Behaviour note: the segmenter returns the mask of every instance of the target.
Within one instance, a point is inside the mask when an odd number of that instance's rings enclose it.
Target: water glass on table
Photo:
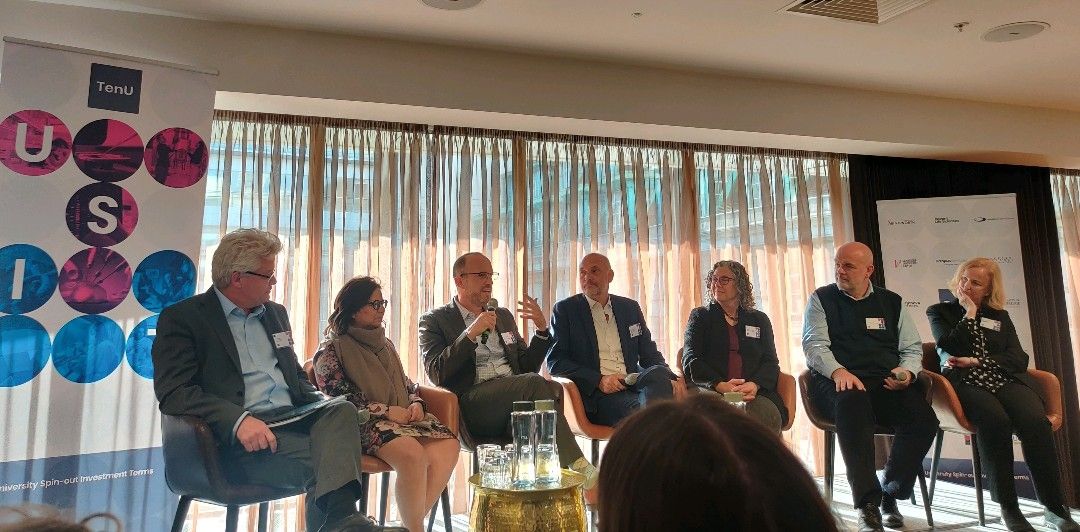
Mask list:
[[[485,487],[500,488],[508,488],[511,482],[510,467],[510,458],[508,454],[497,446],[493,446],[494,448],[485,451],[482,456],[480,464],[481,468],[481,485]]]

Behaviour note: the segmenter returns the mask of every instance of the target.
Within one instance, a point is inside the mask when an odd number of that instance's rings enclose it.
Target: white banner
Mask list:
[[[1005,307],[1014,322],[1020,342],[1027,353],[1031,354],[1031,331],[1014,194],[989,195],[878,201],[879,231],[884,278],[888,287],[902,296],[924,342],[934,341],[925,312],[930,305],[955,299],[948,288],[948,283],[961,263],[972,257],[986,257],[995,260],[1002,270],[1007,298]],[[970,484],[972,476],[970,442],[958,435],[946,433],[939,479]],[[1021,496],[1034,497],[1033,488],[1029,478],[1016,486]],[[1021,480],[1028,476],[1026,466],[1018,461],[1016,471]],[[1021,458],[1020,447],[1014,444],[1014,456]]]
[[[174,501],[165,488],[161,459],[159,418],[153,389],[150,353],[158,313],[166,306],[195,293],[214,95],[212,73],[134,58],[5,38],[0,86],[0,416],[0,506],[34,501],[73,509],[75,516],[109,510],[125,520],[130,531],[166,529]]]

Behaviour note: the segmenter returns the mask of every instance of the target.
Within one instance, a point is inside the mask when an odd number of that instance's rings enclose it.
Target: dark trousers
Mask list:
[[[993,493],[997,502],[1006,507],[1018,505],[1013,474],[1013,458],[1012,433],[1017,433],[1040,502],[1049,508],[1060,511],[1063,506],[1062,492],[1051,427],[1041,400],[1035,391],[1017,381],[1004,385],[995,395],[981,388],[960,383],[953,384],[966,416],[977,429],[977,446]]]
[[[471,434],[484,438],[504,438],[509,441],[512,437],[511,420],[512,402],[517,401],[532,401],[546,399],[555,400],[557,404],[556,441],[562,466],[567,467],[583,455],[563,414],[561,405],[562,397],[557,384],[552,383],[535,373],[524,373],[517,375],[495,378],[473,386],[459,397],[462,418]]]
[[[922,466],[922,461],[934,439],[939,422],[925,396],[925,389],[917,382],[899,392],[883,388],[883,378],[862,378],[866,391],[854,390],[836,391],[834,381],[813,372],[810,385],[810,395],[816,409],[835,420],[837,437],[844,460],[855,506],[860,507],[870,501],[879,506],[883,489],[898,500],[910,497],[914,483]],[[893,428],[895,433],[889,458],[885,466],[883,482],[879,483],[875,470],[875,455],[874,438],[876,425]]]
[[[638,409],[652,401],[672,398],[673,394],[671,372],[666,366],[658,365],[646,369],[639,373],[638,379],[635,384],[622,391],[610,394],[605,394],[598,390],[594,391],[596,408],[595,412],[587,412],[588,419],[595,424],[613,426]]]
[[[364,452],[360,442],[360,425],[356,407],[346,402],[330,406],[296,422],[271,429],[277,440],[277,451],[273,453],[268,449],[249,454],[238,442],[230,449],[232,457],[228,462],[230,476],[247,483],[308,488],[306,500],[306,522],[308,530],[319,530],[326,516],[317,503],[318,499],[331,492],[342,488],[349,489],[357,500],[360,494],[360,460]]]

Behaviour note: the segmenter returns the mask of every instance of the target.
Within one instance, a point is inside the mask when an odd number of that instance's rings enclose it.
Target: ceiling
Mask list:
[[[878,26],[779,13],[791,0],[485,0],[477,7],[461,11],[435,10],[416,0],[165,0],[51,0],[58,3],[340,33],[704,71],[730,75],[1058,109],[1080,110],[1080,0],[936,0]],[[1049,23],[1052,28],[1030,39],[1006,43],[984,42],[979,36],[987,30],[1005,23],[1036,20]],[[961,33],[952,27],[957,21],[969,23]]]

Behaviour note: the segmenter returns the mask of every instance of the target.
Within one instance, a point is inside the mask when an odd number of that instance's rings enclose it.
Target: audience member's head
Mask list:
[[[720,303],[730,298],[737,300],[740,307],[747,309],[756,308],[753,293],[753,286],[750,280],[748,272],[742,264],[733,260],[723,260],[715,263],[706,278],[707,295],[715,302]]]
[[[64,516],[60,509],[44,505],[27,505],[21,506],[0,507],[0,532],[90,532],[94,530],[107,530],[111,532],[119,532],[123,530],[122,522],[112,514],[101,512],[88,515],[77,522]]]
[[[667,401],[653,404],[625,419],[615,432],[605,452],[599,478],[599,516],[601,532],[620,532],[666,530],[695,531],[737,530],[774,531],[837,531],[837,523],[808,472],[778,437],[755,420],[711,394],[700,394],[679,402]]]

